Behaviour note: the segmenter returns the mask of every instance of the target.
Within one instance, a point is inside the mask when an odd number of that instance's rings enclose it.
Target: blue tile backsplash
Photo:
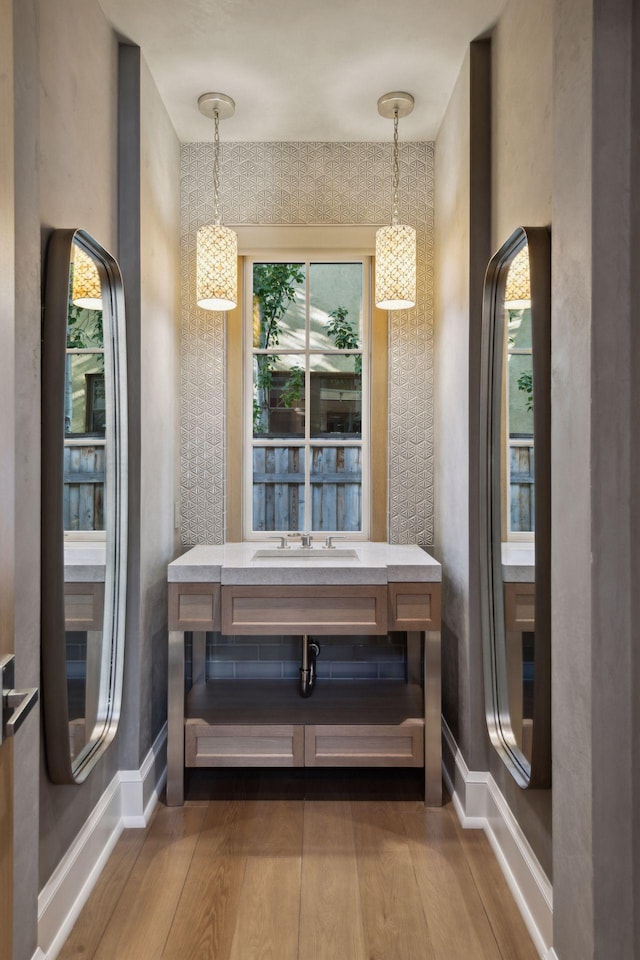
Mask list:
[[[264,637],[232,637],[208,632],[206,651],[207,679],[295,679],[299,676],[301,643],[299,637],[278,636]],[[406,647],[404,634],[391,634],[387,636],[347,637],[317,637],[322,651],[317,661],[317,674],[320,679],[404,679],[406,671]],[[186,656],[190,662],[190,650],[187,645]]]

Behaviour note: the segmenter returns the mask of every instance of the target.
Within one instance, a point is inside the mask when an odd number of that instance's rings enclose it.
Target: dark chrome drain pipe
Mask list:
[[[302,635],[302,665],[300,671],[300,684],[299,689],[300,695],[304,698],[310,697],[315,686],[316,676],[316,659],[320,652],[320,645],[315,641],[309,642],[308,635]]]

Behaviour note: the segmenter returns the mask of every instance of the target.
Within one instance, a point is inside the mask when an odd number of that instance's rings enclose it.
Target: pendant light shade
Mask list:
[[[391,224],[380,228],[376,234],[376,272],[375,301],[378,308],[385,310],[407,309],[416,305],[416,231],[411,225],[399,223],[398,204],[399,181],[398,140],[398,122],[400,117],[407,116],[413,110],[414,100],[410,94],[402,92],[392,92],[381,97],[378,101],[378,111],[382,117],[394,120],[393,167],[393,199]]]
[[[85,309],[102,310],[103,306],[102,295],[102,286],[100,276],[95,261],[82,249],[78,245],[74,245],[73,270],[71,300],[74,305]]]
[[[219,93],[207,93],[198,98],[199,111],[215,121],[213,188],[214,223],[200,227],[197,233],[196,282],[196,298],[198,307],[213,311],[227,311],[235,308],[237,304],[237,236],[235,232],[221,223],[219,179],[219,121],[232,116],[235,111],[235,103],[230,97]]]
[[[377,307],[384,310],[405,309],[415,306],[416,286],[416,233],[414,228],[405,224],[393,224],[378,229],[376,236],[376,272],[375,299]]]
[[[514,258],[509,266],[505,290],[504,300],[506,309],[525,309],[531,306],[531,295],[529,249],[526,243]]]
[[[225,311],[235,308],[237,300],[237,236],[234,231],[220,224],[202,226],[197,233],[196,292],[198,307],[214,311]]]

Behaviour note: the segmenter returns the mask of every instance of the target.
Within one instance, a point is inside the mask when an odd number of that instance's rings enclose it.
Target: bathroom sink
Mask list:
[[[333,548],[329,549],[315,548],[292,548],[288,549],[266,548],[257,550],[253,555],[252,559],[277,559],[290,561],[307,560],[359,560],[357,550],[350,548]]]

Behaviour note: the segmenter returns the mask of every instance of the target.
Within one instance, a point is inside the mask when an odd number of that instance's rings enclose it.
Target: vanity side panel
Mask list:
[[[117,214],[118,140],[117,122],[118,42],[97,1],[39,0],[36,26],[39,48],[39,62],[34,72],[40,87],[39,154],[37,181],[29,185],[30,194],[38,199],[40,224],[36,231],[42,243],[41,262],[45,263],[46,246],[52,229],[82,227],[114,255],[118,254]],[[43,741],[41,746],[39,876],[41,889],[72,844],[119,768],[118,744],[111,746],[82,785],[52,785],[47,776]],[[37,449],[27,452],[32,425],[19,424],[23,444],[21,456],[31,475],[40,459],[39,415]],[[29,589],[40,562],[34,557],[29,570],[21,579],[15,609],[22,604],[21,596]],[[21,497],[30,497],[27,508],[32,516],[38,499],[32,493],[33,480],[18,478]],[[28,369],[34,368],[41,336],[39,303],[41,290],[37,280],[37,349],[29,346]],[[30,544],[33,521],[19,508],[17,520]],[[30,344],[25,320],[32,314],[31,306],[22,305],[24,349]],[[120,721],[125,731],[133,715],[125,710]],[[30,375],[25,372],[22,388],[31,390]],[[87,58],[77,52],[91,50],[89,70]],[[38,609],[38,602],[29,597],[30,609]],[[31,620],[31,611],[24,618],[26,624]],[[25,256],[25,262],[32,263],[32,256]],[[90,122],[91,137],[86,134]]]
[[[389,630],[408,631],[440,630],[441,622],[441,587],[439,583],[392,583],[388,584],[389,600]]]

